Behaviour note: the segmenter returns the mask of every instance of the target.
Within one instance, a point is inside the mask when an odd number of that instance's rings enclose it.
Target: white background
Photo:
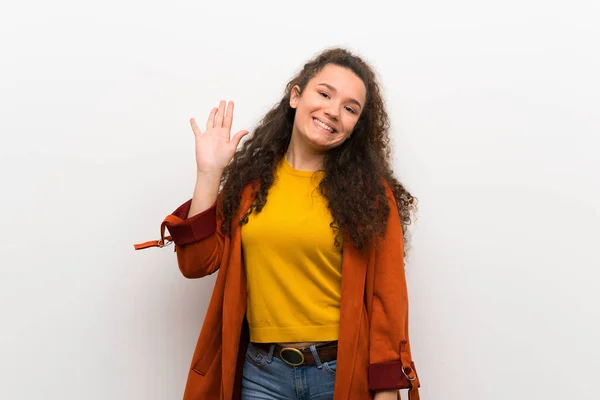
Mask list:
[[[600,4],[596,1],[519,1],[283,2],[120,1],[88,2],[59,0],[21,2],[0,8],[0,148],[2,229],[0,235],[0,399],[181,399],[192,353],[215,278],[192,281],[180,276],[172,248],[133,251],[133,244],[158,238],[161,220],[192,195],[195,179],[194,142],[188,119],[195,116],[203,125],[210,109],[221,99],[236,100],[234,130],[251,129],[282,96],[284,85],[309,58],[329,46],[342,45],[365,57],[378,71],[391,117],[396,174],[420,202],[407,269],[411,308],[411,342],[425,400],[596,399],[600,359],[599,209],[600,57]]]

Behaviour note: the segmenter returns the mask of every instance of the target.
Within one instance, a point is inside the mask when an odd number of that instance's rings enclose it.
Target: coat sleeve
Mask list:
[[[225,236],[221,229],[222,216],[216,202],[208,209],[194,216],[187,218],[191,205],[192,200],[190,199],[165,218],[161,227],[161,240],[142,243],[133,246],[137,250],[152,247],[165,247],[165,239],[174,242],[179,267],[182,274],[188,278],[200,278],[213,273],[219,269],[221,262],[225,241]],[[170,232],[171,236],[164,237],[164,228]]]
[[[404,268],[404,247],[402,227],[394,195],[390,189],[386,186],[386,193],[390,209],[385,236],[379,240],[375,252],[369,339],[370,356],[369,373],[369,386],[371,390],[384,390],[406,388],[410,388],[409,398],[417,400],[419,383],[412,359],[408,334],[408,297],[407,286]]]

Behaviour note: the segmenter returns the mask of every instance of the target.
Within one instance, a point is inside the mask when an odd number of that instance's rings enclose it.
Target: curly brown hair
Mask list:
[[[395,197],[405,239],[407,227],[411,222],[411,213],[416,211],[416,200],[393,175],[390,163],[391,152],[389,132],[389,120],[374,72],[365,61],[345,49],[333,48],[324,51],[304,65],[301,71],[286,86],[284,96],[261,120],[250,138],[244,142],[222,175],[222,230],[230,235],[232,218],[236,215],[240,206],[242,190],[250,183],[256,183],[253,203],[238,223],[245,224],[253,212],[259,213],[266,204],[268,192],[274,181],[275,169],[286,153],[291,137],[295,111],[290,105],[291,90],[298,84],[302,92],[310,80],[328,64],[332,64],[350,69],[364,82],[366,89],[366,104],[350,138],[327,152],[323,163],[324,177],[319,185],[319,190],[327,201],[333,220],[330,225],[336,233],[335,244],[339,246],[339,233],[350,239],[355,246],[360,249],[374,242],[375,237],[384,235],[390,209],[386,198],[384,182],[388,184]]]

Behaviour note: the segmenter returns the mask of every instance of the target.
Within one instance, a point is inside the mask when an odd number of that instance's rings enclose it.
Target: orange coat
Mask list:
[[[359,251],[348,238],[344,238],[342,262],[342,279],[337,366],[334,400],[372,400],[375,390],[401,388],[409,388],[409,400],[419,400],[419,382],[412,360],[408,336],[408,299],[404,268],[402,228],[393,194],[386,184],[386,189],[390,210],[385,238],[379,239],[379,245]],[[242,366],[249,339],[249,332],[245,317],[247,296],[246,279],[242,255],[240,226],[233,222],[231,237],[221,231],[220,200],[206,211],[187,219],[191,203],[190,199],[166,217],[161,226],[161,239],[135,245],[135,250],[154,246],[163,247],[166,239],[174,242],[179,268],[186,278],[199,278],[219,271],[212,296],[192,359],[183,400],[240,400]],[[250,206],[253,200],[250,186],[243,191],[237,221]],[[172,235],[164,237],[165,226]]]

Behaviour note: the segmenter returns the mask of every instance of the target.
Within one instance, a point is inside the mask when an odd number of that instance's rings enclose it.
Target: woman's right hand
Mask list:
[[[230,132],[233,118],[234,102],[230,101],[225,112],[226,101],[221,100],[218,107],[213,108],[210,113],[208,119],[205,132],[201,132],[194,118],[189,119],[195,137],[196,159],[198,172],[205,173],[209,173],[222,172],[232,159],[240,140],[250,132],[246,130],[239,131],[230,139]]]

